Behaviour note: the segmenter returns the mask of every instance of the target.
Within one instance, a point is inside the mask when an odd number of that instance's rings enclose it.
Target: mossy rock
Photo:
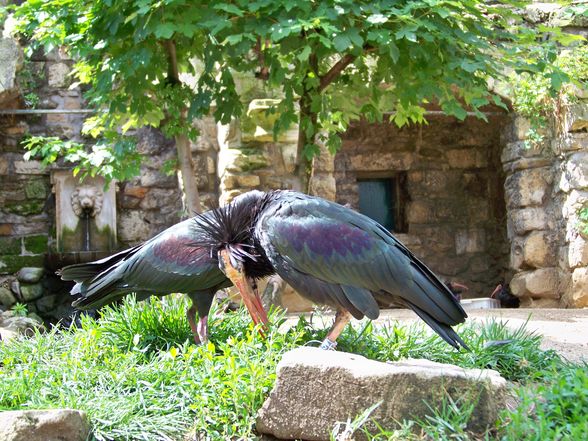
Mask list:
[[[26,216],[43,213],[45,200],[29,200],[22,202],[9,202],[5,204],[4,210],[9,213]]]
[[[40,267],[44,266],[45,257],[44,254],[39,254],[35,255],[29,255],[25,256],[15,255],[0,255],[0,274],[14,274],[24,267]]]
[[[21,242],[21,238],[7,237],[0,237],[0,253],[8,255],[17,255],[21,254],[22,246]]]
[[[33,180],[28,182],[25,186],[25,194],[28,199],[42,199],[44,200],[47,196],[47,187],[44,181],[40,180]]]
[[[28,236],[23,238],[24,246],[25,250],[29,253],[34,254],[42,254],[48,251],[48,235],[35,235],[33,236]]]

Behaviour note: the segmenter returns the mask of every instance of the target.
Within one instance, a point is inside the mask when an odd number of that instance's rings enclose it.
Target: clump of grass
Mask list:
[[[409,325],[394,323],[383,325],[377,325],[369,321],[363,321],[357,326],[348,326],[338,340],[338,350],[360,354],[372,359],[383,361],[393,361],[409,358],[425,358],[436,362],[455,364],[466,368],[495,369],[508,380],[525,382],[536,379],[548,368],[561,360],[554,350],[545,351],[540,349],[541,337],[528,331],[525,324],[513,330],[504,322],[491,320],[485,323],[469,322],[455,328],[471,349],[471,352],[454,350],[421,323]],[[302,316],[295,328],[303,333],[302,339],[306,341],[321,340],[326,336],[327,330],[314,327]]]
[[[284,352],[313,340],[322,340],[327,330],[314,328],[304,317],[286,332],[277,332],[284,315],[276,311],[270,314],[272,325],[265,339],[261,337],[245,311],[216,315],[213,310],[210,320],[211,343],[195,347],[185,316],[187,301],[184,296],[169,296],[162,301],[155,299],[139,303],[131,298],[116,307],[103,309],[101,319],[83,317],[81,329],[55,330],[6,344],[0,344],[0,410],[69,407],[87,411],[93,426],[93,437],[98,440],[155,440],[182,439],[189,432],[193,438],[228,439],[254,439],[254,418],[274,383],[276,365]],[[407,326],[393,325],[381,327],[361,321],[341,336],[339,350],[352,351],[377,360],[395,360],[408,357],[425,358],[470,367],[494,367],[510,379],[523,380],[533,372],[545,370],[546,364],[557,359],[554,354],[539,350],[539,337],[529,335],[523,330],[513,331],[498,323],[470,324],[460,327],[458,331],[472,348],[472,353],[455,351],[420,325]],[[509,345],[485,347],[489,340],[513,340]],[[442,413],[438,422],[447,416]]]
[[[502,430],[505,439],[546,440],[575,440],[588,439],[588,367],[588,363],[581,365],[567,365],[559,366],[544,376],[545,382],[533,388],[520,388],[519,393],[522,404],[513,412],[504,412],[502,416],[504,423]]]
[[[395,429],[384,428],[372,420],[370,429],[366,424],[370,419],[370,415],[381,403],[375,405],[367,409],[352,421],[348,421],[344,424],[337,424],[331,434],[331,441],[353,441],[355,433],[361,432],[368,441],[395,441],[442,440],[469,441],[473,435],[467,431],[467,426],[475,408],[475,403],[462,398],[455,400],[448,393],[444,393],[441,402],[434,406],[427,404],[431,413],[422,419],[398,422]]]

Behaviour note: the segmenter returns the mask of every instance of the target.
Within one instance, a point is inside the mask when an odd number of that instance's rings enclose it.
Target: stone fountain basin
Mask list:
[[[482,309],[493,309],[500,308],[500,303],[498,300],[491,298],[474,298],[472,299],[464,299],[460,301],[461,305],[465,310]]]

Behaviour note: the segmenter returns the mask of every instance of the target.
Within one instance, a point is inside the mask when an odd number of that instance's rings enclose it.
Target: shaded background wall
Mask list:
[[[491,109],[489,123],[469,118],[462,122],[434,114],[428,115],[429,125],[397,128],[389,124],[370,125],[359,121],[343,135],[343,148],[334,159],[325,152],[315,159],[310,192],[365,211],[360,201],[361,187],[385,180],[393,219],[390,227],[420,257],[443,277],[470,285],[469,296],[486,296],[503,276],[527,307],[588,307],[588,240],[578,230],[578,209],[588,202],[588,97],[580,95],[578,103],[565,109],[562,121],[547,131],[547,140],[540,148],[530,149],[523,145],[528,127],[525,120],[515,115],[501,116]],[[16,302],[27,303],[30,310],[55,319],[70,311],[66,287],[59,281],[45,257],[55,248],[55,204],[50,169],[44,169],[38,161],[24,161],[20,140],[28,133],[84,141],[80,133],[84,117],[82,91],[69,85],[72,61],[61,51],[36,55],[24,63],[21,48],[12,39],[0,38],[0,110],[30,108],[28,93],[34,91],[39,109],[56,110],[60,113],[24,115],[0,114],[0,308],[7,308]],[[258,80],[243,77],[238,81],[248,110],[243,119],[218,127],[211,118],[195,122],[201,130],[201,137],[191,144],[197,179],[204,205],[210,207],[251,189],[301,189],[300,180],[294,175],[297,127],[273,141],[271,134],[272,117],[263,111],[280,94],[266,90]],[[181,199],[175,176],[164,173],[165,166],[175,155],[174,143],[153,129],[138,130],[139,149],[146,157],[139,177],[116,184],[117,242],[119,249],[144,241],[181,219]],[[537,24],[553,14],[552,5],[537,4],[528,16],[530,21]],[[298,309],[310,306],[287,290],[283,302]],[[585,23],[571,23],[571,31],[587,34]],[[68,166],[59,162],[56,168]]]

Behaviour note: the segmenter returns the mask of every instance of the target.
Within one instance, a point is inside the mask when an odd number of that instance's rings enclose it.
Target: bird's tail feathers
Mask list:
[[[441,323],[426,312],[407,301],[407,305],[444,340],[449,344],[459,350],[461,346],[468,351],[470,351],[470,349],[454,330],[448,325]]]
[[[453,325],[464,322],[467,315],[460,304],[451,293],[443,284],[439,285],[418,268],[413,268],[412,275],[413,286],[412,295],[408,300],[416,306],[427,313],[436,320],[447,325]]]
[[[62,268],[58,273],[61,277],[62,280],[69,281],[83,282],[89,279],[91,279],[134,254],[142,245],[139,245],[134,247],[96,261],[71,265]]]

